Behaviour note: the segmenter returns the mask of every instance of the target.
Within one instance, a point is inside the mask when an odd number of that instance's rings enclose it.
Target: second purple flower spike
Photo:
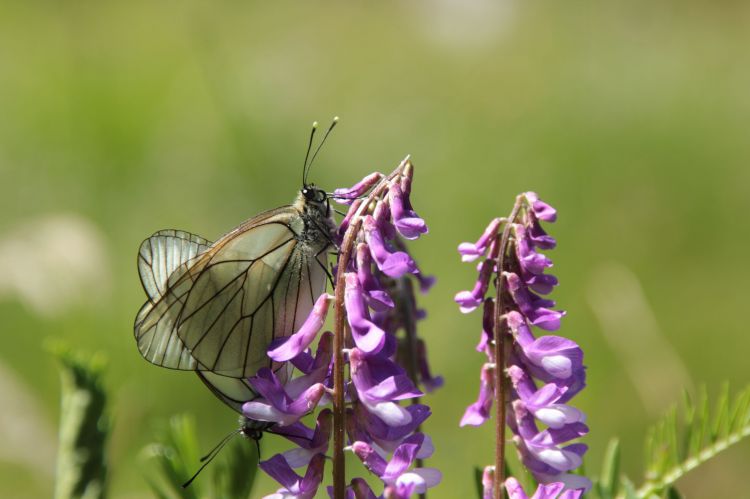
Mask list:
[[[587,445],[571,442],[588,433],[584,413],[566,403],[586,385],[582,349],[573,340],[553,335],[533,336],[533,326],[545,331],[558,331],[565,313],[555,309],[554,301],[541,297],[551,292],[558,283],[556,276],[545,273],[552,265],[552,261],[539,251],[555,248],[557,242],[543,230],[540,222],[555,222],[556,210],[544,202],[532,191],[518,196],[509,218],[494,218],[475,243],[465,242],[457,247],[463,261],[481,260],[478,265],[478,278],[472,290],[457,292],[455,300],[464,314],[482,306],[484,311],[481,339],[477,349],[486,355],[487,361],[482,368],[479,398],[466,409],[460,425],[480,426],[491,417],[494,403],[496,420],[496,465],[485,469],[485,498],[501,498],[505,489],[512,498],[522,499],[527,497],[514,478],[504,479],[505,426],[511,429],[520,459],[541,485],[534,497],[551,497],[574,498],[592,486],[590,480],[571,472],[580,466]],[[492,282],[495,286],[495,296],[487,296]]]

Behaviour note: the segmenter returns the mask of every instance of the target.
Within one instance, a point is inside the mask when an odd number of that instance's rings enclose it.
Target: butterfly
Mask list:
[[[328,193],[307,182],[309,169],[328,135],[337,123],[335,118],[308,164],[308,160],[316,127],[314,123],[303,166],[302,187],[293,204],[266,211],[246,221],[214,242],[188,232],[177,230],[160,230],[142,242],[138,255],[138,269],[141,281],[148,298],[135,317],[134,334],[141,355],[152,364],[171,369],[193,371],[219,399],[241,414],[243,404],[258,397],[246,379],[264,367],[272,368],[282,384],[291,376],[291,364],[274,362],[266,354],[269,345],[276,339],[294,334],[307,318],[318,296],[324,292],[330,275],[327,269],[329,252],[335,247],[335,226]]]

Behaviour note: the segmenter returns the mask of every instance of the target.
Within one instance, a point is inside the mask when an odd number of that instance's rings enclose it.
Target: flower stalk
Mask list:
[[[345,445],[345,430],[346,426],[345,415],[345,395],[344,372],[345,368],[344,349],[346,343],[344,289],[345,291],[345,270],[349,264],[350,255],[355,238],[361,224],[361,218],[357,217],[351,222],[343,241],[336,280],[334,304],[333,373],[333,446],[332,455],[333,473],[332,471],[334,498],[345,498],[346,482],[344,449]]]
[[[496,238],[495,247],[497,254],[490,254],[490,260],[494,259],[497,263],[497,270],[495,280],[496,294],[494,304],[494,321],[493,334],[494,338],[495,368],[494,367],[496,409],[495,428],[496,446],[495,453],[494,494],[494,499],[502,499],[505,470],[506,420],[507,405],[506,398],[507,388],[505,371],[506,355],[506,337],[508,333],[507,324],[503,316],[505,309],[503,289],[504,289],[504,277],[502,271],[504,267],[508,241],[510,234],[511,224],[506,223],[501,236]],[[521,196],[518,196],[508,220],[515,220],[521,205]]]

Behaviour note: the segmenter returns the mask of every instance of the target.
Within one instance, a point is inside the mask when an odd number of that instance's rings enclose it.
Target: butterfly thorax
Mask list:
[[[315,254],[321,253],[331,246],[334,240],[336,225],[333,218],[327,194],[313,185],[307,185],[300,191],[293,205],[300,213],[303,224],[302,230],[298,234],[298,240],[307,247]]]

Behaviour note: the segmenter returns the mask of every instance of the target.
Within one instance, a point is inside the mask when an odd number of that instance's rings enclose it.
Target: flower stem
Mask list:
[[[348,265],[352,251],[354,240],[361,224],[361,218],[352,221],[347,231],[342,244],[336,278],[334,310],[335,314],[333,348],[333,375],[334,379],[333,410],[333,487],[335,499],[344,499],[346,486],[344,448],[345,444],[345,425],[344,360],[343,349],[345,345],[345,330],[344,320],[345,316],[344,297],[346,269]]]
[[[519,196],[505,225],[500,240],[496,243],[490,258],[495,258],[497,262],[495,286],[496,284],[496,297],[494,305],[493,332],[494,342],[495,374],[494,396],[496,404],[495,432],[496,444],[495,454],[494,493],[494,499],[500,499],[504,497],[503,489],[505,470],[506,419],[507,407],[506,398],[507,392],[505,380],[506,344],[507,326],[503,317],[505,311],[504,296],[504,280],[503,271],[511,227],[520,209],[522,198]]]
[[[385,193],[390,181],[398,177],[405,169],[411,165],[407,157],[389,176],[383,179],[372,189],[367,197],[361,204],[352,218],[344,236],[339,252],[338,266],[335,280],[334,301],[333,377],[334,383],[333,392],[333,478],[333,499],[345,499],[346,486],[345,459],[344,455],[345,439],[345,390],[344,377],[345,361],[343,351],[345,347],[345,277],[361,226],[363,216],[370,207],[370,203]]]

